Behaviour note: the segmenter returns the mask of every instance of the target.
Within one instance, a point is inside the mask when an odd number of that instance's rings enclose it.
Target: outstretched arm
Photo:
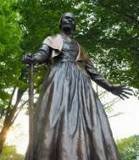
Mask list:
[[[26,63],[30,64],[33,63],[33,64],[40,63],[44,63],[48,60],[51,55],[52,51],[52,47],[51,49],[47,44],[41,44],[43,45],[39,48],[38,52],[34,53],[36,54],[30,55],[28,54],[23,57],[23,62]]]
[[[87,72],[90,76],[93,81],[94,81],[103,88],[112,93],[120,97],[121,99],[128,98],[128,95],[132,95],[132,90],[127,88],[123,86],[117,85],[113,85],[109,82],[99,73],[90,60],[89,59],[86,63],[85,68]]]

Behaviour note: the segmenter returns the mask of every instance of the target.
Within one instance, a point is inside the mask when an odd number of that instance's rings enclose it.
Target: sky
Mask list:
[[[118,113],[122,113],[120,115],[110,118],[109,119],[109,120],[113,134],[113,135],[115,139],[116,140],[139,134],[139,100],[133,96],[128,99],[124,100],[126,101],[120,100],[116,103],[113,106],[112,114]],[[16,145],[17,151],[19,153],[25,154],[28,142],[28,117],[25,112],[23,110],[17,118],[13,126],[8,135],[8,137],[6,143],[6,144],[11,145]],[[106,101],[112,99],[116,97],[114,96],[113,96],[110,94],[109,93],[106,97]]]

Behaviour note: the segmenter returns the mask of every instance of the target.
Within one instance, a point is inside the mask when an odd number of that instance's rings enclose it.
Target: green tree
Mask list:
[[[20,16],[18,12],[14,10],[14,8],[15,0],[11,0],[11,1],[6,0],[4,1],[0,0],[1,5],[0,6],[0,77],[1,75],[0,84],[0,117],[2,121],[3,119],[3,124],[1,128],[0,135],[0,152],[2,151],[3,145],[7,136],[9,129],[13,123],[17,114],[16,115],[17,107],[24,92],[24,88],[21,81],[21,51],[20,43],[22,36],[22,32],[20,28],[18,23],[20,19]],[[14,95],[16,90],[18,90],[17,93],[17,98],[15,104],[12,103]]]
[[[130,136],[132,137],[125,138],[118,141],[117,144],[120,154],[121,160],[136,160],[136,155],[138,150],[139,152],[139,136]]]
[[[24,156],[20,154],[16,153],[16,149],[15,146],[4,146],[3,151],[0,157],[0,160],[23,160],[24,158]]]

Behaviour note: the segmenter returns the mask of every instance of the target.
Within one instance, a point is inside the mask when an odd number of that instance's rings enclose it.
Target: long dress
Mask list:
[[[31,160],[119,160],[117,149],[114,141],[107,117],[104,110],[103,106],[93,88],[92,87],[91,79],[86,70],[79,67],[75,60],[77,56],[78,48],[74,41],[70,42],[64,41],[62,52],[57,58],[52,67],[50,71],[49,75],[47,75],[43,83],[36,110],[34,127],[35,131],[33,150],[33,154],[34,158]]]

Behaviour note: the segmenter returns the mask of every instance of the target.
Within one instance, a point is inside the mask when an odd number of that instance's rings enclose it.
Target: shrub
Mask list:
[[[0,160],[24,160],[24,156],[22,155],[17,153],[16,150],[15,146],[5,146],[3,149],[3,151],[1,155],[0,156]]]

